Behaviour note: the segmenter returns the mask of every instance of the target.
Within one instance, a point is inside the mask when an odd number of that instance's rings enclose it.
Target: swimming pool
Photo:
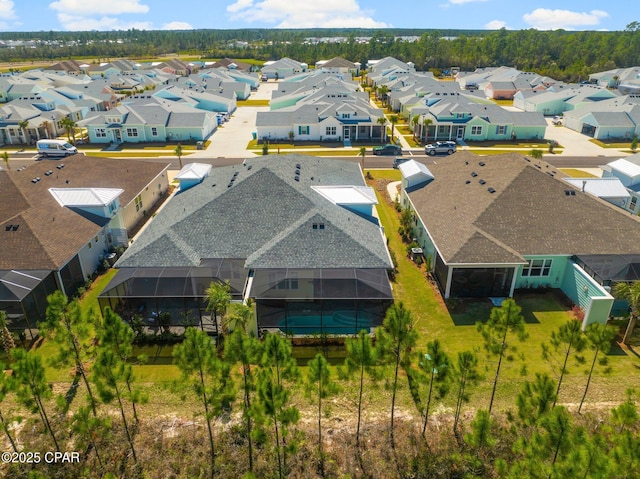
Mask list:
[[[356,334],[363,329],[368,330],[372,327],[373,323],[371,319],[367,313],[351,311],[337,311],[331,314],[300,314],[290,315],[278,322],[278,326],[285,334],[308,335],[321,333],[328,334],[336,334],[349,335]]]

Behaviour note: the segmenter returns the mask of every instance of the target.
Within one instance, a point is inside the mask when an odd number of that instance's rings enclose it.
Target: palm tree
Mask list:
[[[394,130],[395,124],[397,124],[399,120],[398,116],[396,115],[391,115],[389,118],[390,124],[391,122],[391,133],[392,133],[391,138],[392,144],[394,141]]]
[[[182,169],[182,164],[181,157],[183,154],[183,150],[180,142],[175,146],[174,153],[177,157],[178,155],[180,169]]]
[[[630,312],[629,322],[623,340],[624,345],[628,343],[635,327],[640,309],[640,281],[635,281],[631,283],[620,282],[616,284],[613,289],[614,296],[619,299],[624,299],[628,301],[631,309]]]
[[[413,137],[414,142],[416,139],[416,133],[417,125],[419,122],[419,115],[414,115],[411,120],[412,129]]]
[[[426,143],[428,139],[429,127],[433,122],[431,119],[427,118],[426,117],[423,121],[422,125],[421,138],[424,137],[424,142]]]
[[[23,137],[24,141],[24,144],[27,144],[28,142],[27,138],[27,134],[26,130],[29,124],[29,121],[27,120],[21,120],[18,125],[22,132]]]
[[[294,144],[294,140],[295,136],[294,131],[290,130],[292,131],[289,131],[288,136],[291,143]]]
[[[7,151],[4,151],[1,156],[5,164],[7,169],[10,170],[9,157],[9,155]]]
[[[361,168],[363,171],[364,173],[364,161],[366,153],[366,147],[362,146],[359,151],[359,155],[361,156]]]
[[[380,142],[382,143],[384,142],[385,130],[386,121],[387,121],[385,116],[383,114],[383,116],[377,119],[376,121],[381,127]]]
[[[49,139],[49,127],[50,123],[46,120],[43,120],[39,127],[43,129],[45,134],[45,138]]]
[[[388,91],[389,91],[387,86],[385,85],[381,85],[383,86],[378,87],[378,94],[383,104],[383,106],[386,105],[387,95]]]
[[[71,138],[73,136],[75,140],[75,129],[77,125],[77,124],[74,120],[69,117],[65,117],[60,122],[62,126],[65,130],[67,134],[69,143],[74,143]]]
[[[206,310],[213,314],[213,322],[217,333],[219,333],[217,325],[218,323],[218,315],[224,315],[231,300],[230,287],[229,282],[212,281],[205,292],[205,296],[204,298],[207,304]]]

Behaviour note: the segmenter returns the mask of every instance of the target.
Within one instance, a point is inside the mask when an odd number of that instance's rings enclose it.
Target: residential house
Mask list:
[[[224,58],[215,62],[206,64],[204,68],[231,70],[248,73],[254,72],[258,70],[258,66],[241,61],[228,58]]]
[[[636,67],[621,68],[595,73],[589,75],[589,81],[606,88],[617,89],[622,95],[636,94],[640,94],[640,67],[634,66]]]
[[[635,215],[640,215],[640,154],[639,153],[610,162],[601,167],[603,171],[602,179],[618,180],[625,189],[629,196],[628,200],[624,204],[618,205]]]
[[[196,174],[200,181],[175,195],[116,263],[118,273],[100,294],[99,301],[102,308],[109,306],[125,318],[138,313],[150,318],[159,311],[170,313],[173,324],[182,324],[187,318],[214,335],[218,328],[206,306],[205,291],[213,281],[228,281],[233,299],[239,301],[251,298],[256,306],[256,322],[249,326],[253,331],[276,330],[288,334],[353,334],[362,329],[370,330],[381,324],[387,308],[393,300],[387,272],[393,267],[382,229],[374,215],[375,193],[366,184],[358,163],[297,155],[279,155],[246,160],[242,165],[212,168],[210,172]],[[192,168],[187,164],[182,172]]]
[[[608,90],[604,88],[593,85],[566,85],[551,87],[545,91],[529,90],[521,90],[514,95],[514,99],[513,106],[527,112],[539,112],[546,116],[560,115],[567,111],[579,108],[582,105],[601,101],[619,96],[616,92]]]
[[[352,88],[340,83],[321,88],[303,88],[275,96],[271,103],[271,111],[257,113],[256,126],[258,139],[289,139],[291,131],[297,141],[352,141],[378,139],[384,132],[377,119],[384,117],[382,110],[371,105],[367,93],[356,91]]]
[[[285,57],[276,61],[266,61],[261,69],[261,75],[263,79],[272,79],[281,80],[306,71],[308,67],[307,64],[299,62],[290,58]]]
[[[416,165],[414,160],[399,165],[402,173],[401,206],[410,209],[414,217],[414,235],[433,265],[434,275],[445,298],[510,297],[517,290],[548,288],[560,290],[585,312],[583,327],[592,322],[607,322],[614,299],[609,292],[615,278],[600,268],[596,275],[587,265],[624,255],[640,254],[640,220],[616,207],[562,181],[560,173],[551,165],[513,153],[484,157],[479,157],[468,152],[459,152],[428,167]]]
[[[341,57],[335,57],[329,60],[320,60],[315,63],[316,70],[322,70],[342,73],[346,78],[350,78],[354,76],[359,76],[360,72],[360,62],[352,62]]]
[[[95,272],[112,247],[128,243],[128,236],[140,222],[148,218],[150,209],[165,196],[168,188],[167,165],[129,160],[125,166],[121,160],[74,155],[63,160],[42,160],[29,166],[0,172],[0,252],[0,310],[7,312],[10,329],[22,332],[27,330],[33,337],[37,322],[43,320],[47,305],[46,296],[59,289],[69,296]]]
[[[625,95],[599,101],[585,103],[571,110],[565,112],[563,116],[563,126],[588,136],[604,141],[618,140],[629,141],[635,136],[640,135],[640,95]]]
[[[197,109],[192,105],[148,95],[130,97],[126,103],[106,112],[96,112],[77,124],[86,128],[91,143],[117,143],[126,142],[133,143],[179,141],[205,141],[217,128],[218,122],[215,114],[211,112]]]

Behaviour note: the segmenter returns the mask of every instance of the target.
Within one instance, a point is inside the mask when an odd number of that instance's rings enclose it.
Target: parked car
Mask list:
[[[399,165],[406,162],[410,160],[409,158],[395,158],[393,162],[393,167],[394,169],[398,169]]]
[[[38,154],[44,157],[64,157],[78,153],[78,151],[76,147],[64,140],[52,139],[43,139],[37,141],[37,148]]]
[[[450,155],[457,151],[457,144],[452,141],[439,141],[432,144],[427,144],[425,147],[425,154],[432,156],[439,154],[448,154]]]
[[[561,117],[557,116],[554,116],[552,120],[552,124],[557,126],[562,125],[562,121]]]
[[[402,150],[400,146],[392,144],[387,144],[383,146],[377,146],[373,148],[373,155],[402,155]]]

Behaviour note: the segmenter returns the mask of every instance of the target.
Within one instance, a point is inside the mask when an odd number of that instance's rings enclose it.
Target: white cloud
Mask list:
[[[108,17],[92,18],[81,16],[71,15],[60,13],[57,18],[65,29],[71,31],[88,31],[97,30],[101,31],[110,30],[126,30],[130,29],[147,30],[153,29],[151,22],[123,22],[120,18]]]
[[[348,27],[381,28],[391,26],[383,22],[373,19],[373,11],[361,9],[357,0],[324,0],[320,2],[291,2],[291,0],[263,0],[255,2],[251,0],[237,0],[225,9],[232,20],[240,20],[250,23],[258,22],[267,23],[279,28],[303,28],[322,27],[329,28]]]
[[[501,20],[493,20],[485,24],[485,29],[492,30],[498,30],[504,28],[508,29],[506,22]]]
[[[608,17],[609,13],[599,10],[593,10],[587,13],[583,12],[575,12],[567,10],[551,9],[538,8],[530,13],[523,15],[523,20],[534,28],[542,30],[548,30],[563,29],[570,30],[576,27],[594,26],[599,24],[602,19]]]
[[[136,13],[147,13],[149,9],[148,5],[140,4],[140,0],[58,0],[49,4],[49,8],[63,13],[72,12],[73,15],[82,16],[114,15]]]
[[[4,20],[8,20],[15,19],[16,17],[14,9],[14,0],[0,0],[0,19]]]
[[[194,27],[190,24],[186,22],[177,21],[173,21],[162,26],[162,30],[192,30]]]

